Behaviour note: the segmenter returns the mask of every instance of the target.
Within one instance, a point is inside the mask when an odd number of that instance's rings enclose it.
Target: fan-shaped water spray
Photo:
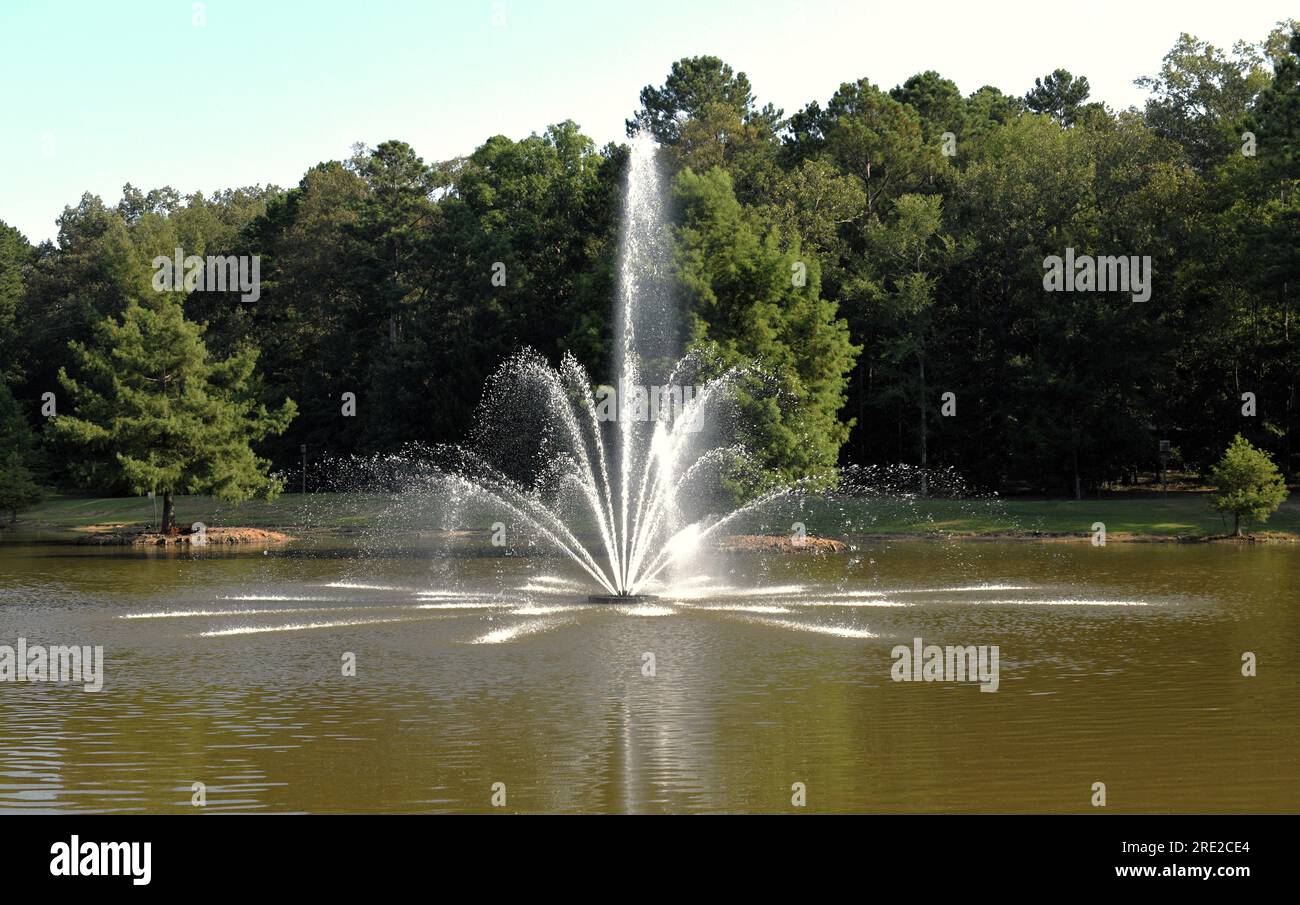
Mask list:
[[[691,560],[712,534],[731,517],[717,514],[731,506],[724,482],[753,470],[739,436],[735,385],[756,375],[741,369],[724,369],[701,352],[680,356],[681,322],[671,290],[671,238],[665,211],[665,195],[653,141],[644,136],[633,139],[622,213],[615,323],[614,385],[594,388],[587,370],[569,354],[555,369],[540,355],[527,349],[508,360],[488,381],[477,415],[473,444],[453,450],[443,473],[465,497],[485,498],[536,537],[566,554],[610,597],[638,596],[660,584],[668,571]]]

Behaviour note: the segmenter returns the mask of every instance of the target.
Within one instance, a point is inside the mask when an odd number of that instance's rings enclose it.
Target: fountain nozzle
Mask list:
[[[588,602],[595,603],[621,603],[625,604],[658,599],[657,595],[643,594],[636,594],[629,592],[623,591],[615,594],[588,595]]]

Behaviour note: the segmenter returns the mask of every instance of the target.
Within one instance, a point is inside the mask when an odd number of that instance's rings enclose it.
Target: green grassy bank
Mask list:
[[[1221,536],[1231,530],[1231,521],[1212,510],[1205,493],[1171,493],[1168,497],[1124,495],[1084,500],[1005,499],[949,500],[944,499],[855,501],[831,503],[819,500],[782,505],[782,512],[764,521],[735,526],[737,531],[783,531],[784,520],[802,520],[810,533],[832,536],[957,534],[1021,536],[1087,534],[1095,522],[1104,522],[1109,537],[1132,534],[1154,539]],[[236,526],[312,532],[353,530],[391,523],[398,529],[415,525],[430,529],[438,527],[390,495],[336,494],[285,494],[273,502],[253,501],[237,505],[223,504],[205,497],[177,496],[177,522],[186,525],[199,520],[210,526]],[[153,502],[144,498],[92,498],[59,496],[19,515],[17,530],[67,532],[142,528],[154,522]],[[1291,536],[1300,541],[1300,495],[1293,496],[1265,525],[1247,526],[1249,531]],[[465,514],[463,526],[486,528],[492,519]]]

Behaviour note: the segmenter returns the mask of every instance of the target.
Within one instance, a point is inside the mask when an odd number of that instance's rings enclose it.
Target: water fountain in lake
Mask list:
[[[639,136],[632,144],[623,208],[615,324],[614,385],[595,389],[586,368],[567,353],[557,369],[528,349],[509,359],[488,381],[476,418],[473,443],[447,453],[439,474],[461,498],[485,501],[538,540],[561,551],[576,563],[599,589],[598,600],[650,596],[673,572],[689,568],[737,513],[732,492],[756,473],[745,451],[737,387],[763,379],[750,369],[722,368],[705,354],[680,355],[682,326],[671,288],[671,243],[665,211],[665,193],[652,140]]]
[[[683,320],[673,303],[670,237],[654,145],[642,138],[633,143],[623,210],[610,393],[602,391],[572,355],[555,365],[527,349],[508,359],[485,383],[470,443],[337,462],[337,489],[360,491],[362,514],[376,493],[392,495],[371,539],[344,551],[345,571],[322,583],[301,581],[298,564],[268,560],[264,580],[212,598],[120,615],[123,620],[204,621],[196,636],[214,642],[283,633],[393,630],[392,645],[402,649],[407,632],[478,645],[510,644],[554,628],[612,619],[686,615],[855,641],[916,635],[907,612],[929,594],[974,598],[1040,590],[1013,581],[980,581],[981,569],[954,569],[961,581],[945,588],[881,582],[878,544],[865,549],[856,543],[884,523],[915,527],[930,517],[926,499],[912,495],[921,473],[903,468],[841,469],[834,486],[796,484],[775,487],[746,452],[747,433],[762,422],[750,409],[751,400],[780,400],[778,385],[756,369],[728,367],[698,351],[682,355]],[[511,554],[539,547],[558,552],[574,565],[560,574],[538,573],[535,561],[481,556],[476,542],[460,557],[459,528],[492,525],[493,543]],[[713,556],[718,549],[780,550],[818,531],[844,536],[843,557],[809,557]],[[439,556],[405,556],[406,538],[417,538],[436,525]],[[930,495],[965,496],[959,482],[925,471]],[[352,506],[352,495],[321,495],[323,507]],[[940,558],[962,562],[963,554],[946,545]],[[571,600],[580,596],[615,605],[594,607]]]

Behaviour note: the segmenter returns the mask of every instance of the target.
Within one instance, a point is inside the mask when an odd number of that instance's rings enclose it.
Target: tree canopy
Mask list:
[[[1300,346],[1293,303],[1300,272],[1300,34],[1294,21],[1226,50],[1185,34],[1139,83],[1150,91],[1144,109],[1114,111],[1092,100],[1087,77],[1059,68],[1014,92],[985,84],[966,94],[942,73],[927,69],[888,89],[851,70],[837,90],[788,114],[765,102],[746,74],[713,55],[676,60],[660,84],[647,84],[625,125],[656,137],[673,191],[677,284],[689,341],[731,363],[752,362],[771,373],[780,391],[749,398],[756,451],[776,476],[820,475],[837,464],[907,463],[955,468],[977,487],[1085,495],[1155,467],[1158,440],[1170,439],[1177,464],[1206,474],[1235,434],[1272,454],[1285,473],[1300,473]],[[466,437],[484,381],[507,355],[527,346],[554,362],[570,351],[607,381],[625,145],[598,146],[569,120],[523,138],[491,136],[464,157],[430,162],[396,139],[309,167],[293,188],[255,185],[206,194],[125,185],[116,205],[88,192],[63,210],[57,240],[37,245],[0,223],[0,373],[34,437],[24,468],[56,487],[78,480],[101,489],[207,489],[233,496],[274,488],[273,471],[295,463],[301,443],[318,455],[381,454]],[[189,255],[259,255],[262,293],[254,304],[210,287],[173,295],[150,290],[151,261],[181,248]],[[1150,300],[1119,292],[1050,292],[1043,286],[1044,260],[1066,254],[1150,262]],[[47,393],[59,395],[57,418],[41,412]]]

